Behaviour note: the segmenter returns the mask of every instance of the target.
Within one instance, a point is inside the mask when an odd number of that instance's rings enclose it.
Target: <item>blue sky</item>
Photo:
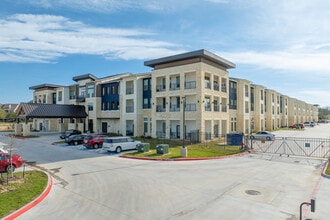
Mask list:
[[[32,92],[29,87],[45,83],[64,85],[74,84],[72,77],[88,73],[101,77],[128,72],[136,73],[149,72],[150,68],[143,65],[144,61],[174,54],[201,49],[206,49],[236,64],[236,68],[229,70],[229,76],[246,79],[289,96],[300,99],[312,104],[318,104],[322,107],[330,106],[330,9],[330,1],[324,0],[189,0],[33,0],[19,1],[0,0],[0,73],[1,79],[0,94],[0,103],[13,103],[26,102],[32,100]]]

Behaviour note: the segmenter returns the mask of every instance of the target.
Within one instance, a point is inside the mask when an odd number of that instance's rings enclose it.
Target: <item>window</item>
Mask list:
[[[148,118],[145,117],[144,120],[144,133],[147,133],[148,131]]]
[[[210,81],[210,77],[206,76],[205,76],[204,80],[205,84],[205,88],[210,89],[211,87]]]
[[[93,111],[93,103],[88,103],[88,111]]]
[[[73,87],[71,87],[69,93],[69,98],[70,100],[75,99],[76,99],[76,89]]]
[[[59,91],[58,94],[58,101],[62,101],[62,91]]]
[[[88,94],[88,98],[94,97],[94,85],[89,85],[87,86]]]

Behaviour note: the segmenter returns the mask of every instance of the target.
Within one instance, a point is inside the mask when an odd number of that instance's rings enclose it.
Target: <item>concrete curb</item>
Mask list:
[[[48,177],[48,181],[47,185],[45,189],[36,199],[24,206],[18,210],[14,212],[3,218],[5,220],[13,220],[34,207],[38,204],[45,199],[45,198],[49,193],[52,187],[53,182],[52,178],[49,174],[45,172],[46,173]]]
[[[330,160],[329,159],[325,166],[323,170],[321,175],[326,178],[330,179],[330,175],[326,174],[325,173],[326,170],[329,164]]]
[[[223,159],[227,158],[240,157],[249,154],[250,152],[249,153],[248,151],[243,153],[230,155],[217,157],[201,158],[169,158],[171,159],[165,158],[156,158],[142,157],[128,156],[122,155],[118,157],[122,158],[131,159],[143,160],[160,161],[191,161],[206,160],[210,160]]]

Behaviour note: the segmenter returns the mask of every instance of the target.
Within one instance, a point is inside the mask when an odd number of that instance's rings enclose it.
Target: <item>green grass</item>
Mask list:
[[[23,172],[14,173],[15,181],[11,181],[7,184],[6,180],[7,178],[7,174],[2,174],[2,178],[0,177],[0,179],[5,182],[0,183],[0,218],[1,218],[17,210],[32,201],[36,198],[43,192],[46,187],[48,181],[48,177],[44,172],[38,171],[26,171],[23,180]]]
[[[330,162],[329,160],[327,168],[325,172],[325,174],[330,175]]]
[[[182,141],[178,141],[168,140],[167,141],[154,139],[141,139],[137,138],[137,140],[150,144],[150,151],[145,153],[135,152],[124,154],[128,156],[145,157],[155,158],[162,159],[170,159],[181,158],[181,151]],[[219,145],[219,141],[214,141],[210,142],[195,144],[185,144],[188,150],[187,158],[209,158],[222,156],[236,154],[242,152],[239,146],[229,146]],[[169,154],[161,155],[157,155],[156,148],[157,144],[163,144],[161,143],[169,144]]]

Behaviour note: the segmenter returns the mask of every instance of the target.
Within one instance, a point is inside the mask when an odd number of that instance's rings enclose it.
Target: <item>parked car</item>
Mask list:
[[[298,129],[303,129],[304,128],[304,124],[300,123],[296,123],[298,124],[295,124],[291,126],[289,126],[289,128]]]
[[[4,149],[4,147],[2,146],[0,146],[0,154],[1,152],[4,153],[9,153],[8,150]]]
[[[65,137],[65,142],[69,144],[70,145],[74,144],[73,145],[83,144],[84,142],[84,138],[87,136],[84,134],[78,134],[76,135],[72,135],[66,138]]]
[[[59,136],[61,137],[59,138],[64,139],[72,135],[81,134],[81,131],[72,129],[68,130],[67,130]]]
[[[96,149],[97,148],[101,148],[103,144],[104,140],[104,139],[108,136],[99,134],[95,134],[93,135],[88,135],[84,138],[84,142],[83,145],[88,148],[92,148]]]
[[[102,148],[110,152],[111,151],[115,151],[118,153],[122,151],[123,150],[129,150],[136,149],[138,144],[142,144],[141,143],[140,141],[136,141],[129,137],[108,137],[104,139],[103,147]]]
[[[304,122],[304,126],[306,127],[307,126],[314,127],[315,125],[315,123],[313,122]]]
[[[0,172],[14,172],[15,169],[21,167],[23,163],[22,157],[20,155],[16,154],[12,155],[12,161],[10,164],[10,154],[6,153],[0,152]]]
[[[273,140],[275,139],[275,135],[267,131],[262,131],[258,132],[252,135],[251,138],[251,139],[262,140]]]

